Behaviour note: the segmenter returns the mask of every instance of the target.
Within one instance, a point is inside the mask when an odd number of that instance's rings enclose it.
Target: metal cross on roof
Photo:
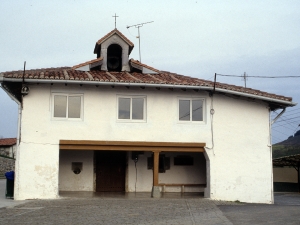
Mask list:
[[[116,28],[116,18],[120,16],[116,16],[116,12],[114,16],[111,17],[115,17],[115,30]]]

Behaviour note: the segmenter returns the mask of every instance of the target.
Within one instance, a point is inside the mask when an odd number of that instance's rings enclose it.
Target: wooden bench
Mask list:
[[[184,187],[204,187],[205,189],[206,185],[207,184],[169,184],[162,183],[158,184],[158,186],[162,186],[162,192],[165,192],[166,187],[181,187],[181,192],[184,193]]]

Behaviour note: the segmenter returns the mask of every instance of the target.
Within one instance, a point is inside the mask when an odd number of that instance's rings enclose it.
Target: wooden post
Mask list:
[[[152,152],[154,153],[153,160],[154,160],[153,163],[153,186],[158,186],[158,180],[159,164],[159,152]]]

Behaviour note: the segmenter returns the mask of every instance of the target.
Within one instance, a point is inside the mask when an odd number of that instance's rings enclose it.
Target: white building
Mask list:
[[[59,198],[59,191],[103,191],[148,192],[157,198],[161,192],[204,192],[205,197],[221,200],[264,203],[273,203],[272,152],[271,145],[270,112],[275,109],[284,108],[295,105],[290,98],[251,89],[213,82],[161,71],[129,58],[133,45],[122,33],[115,29],[97,41],[94,52],[98,58],[73,67],[28,70],[7,72],[0,73],[0,81],[3,88],[20,106],[19,138],[16,165],[15,199],[44,199]]]
[[[15,158],[16,147],[16,143],[17,139],[15,138],[3,138],[1,139],[0,140],[0,155],[5,156],[12,157],[10,158]]]

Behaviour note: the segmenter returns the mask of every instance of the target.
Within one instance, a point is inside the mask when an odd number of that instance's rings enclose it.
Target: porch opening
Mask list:
[[[96,193],[99,192],[121,192],[126,193],[131,192],[150,193],[154,186],[160,189],[160,192],[164,193],[179,192],[177,193],[207,192],[204,187],[209,187],[209,168],[204,152],[204,143],[182,143],[150,142],[87,141],[73,141],[61,140],[60,145],[59,174],[59,191],[88,191]],[[75,167],[80,170],[80,173],[72,171]]]

